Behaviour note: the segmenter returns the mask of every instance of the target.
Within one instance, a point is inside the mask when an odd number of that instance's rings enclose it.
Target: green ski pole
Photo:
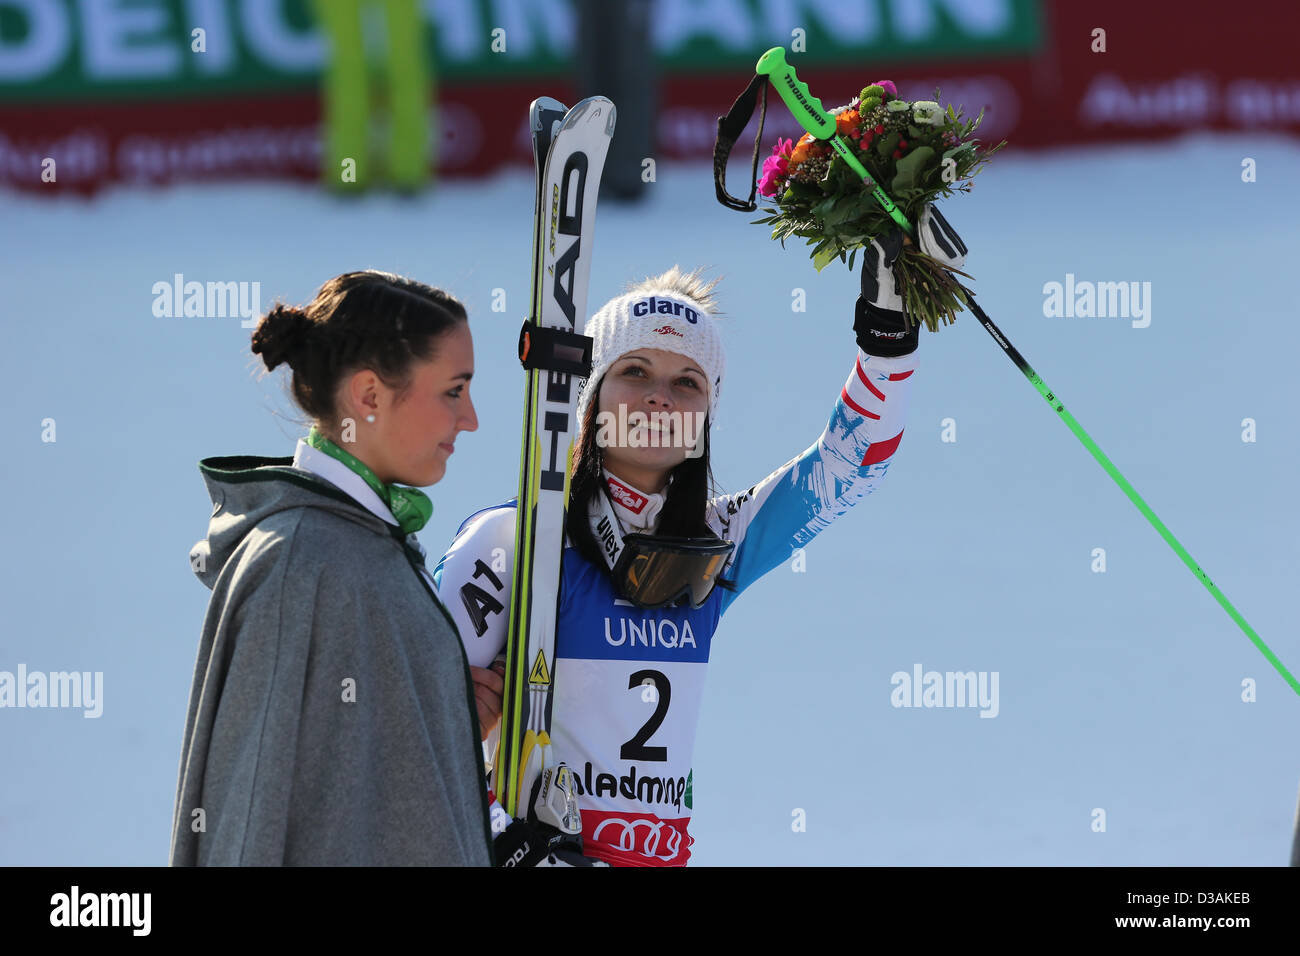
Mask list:
[[[808,132],[819,139],[827,141],[871,190],[873,196],[894,221],[910,235],[914,235],[913,227],[892,200],[874,180],[856,157],[852,148],[836,131],[836,122],[824,109],[819,100],[812,96],[807,85],[798,80],[793,67],[786,61],[784,47],[775,47],[763,54],[756,66],[756,73],[766,75],[795,117]]]
[[[1296,693],[1300,696],[1300,684],[1164,524],[1047,385],[975,301],[972,293],[963,287],[971,310],[992,337],[1113,480]],[[816,137],[827,142],[863,180],[883,209],[910,235],[915,236],[914,227],[856,158],[851,147],[837,131],[835,121],[810,92],[807,85],[798,79],[792,66],[786,61],[784,47],[775,47],[763,54],[756,66],[756,73],[766,75],[802,127]]]

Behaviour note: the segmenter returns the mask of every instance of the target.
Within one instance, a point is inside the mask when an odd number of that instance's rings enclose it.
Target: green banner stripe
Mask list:
[[[246,2],[181,0],[120,0],[115,4],[83,5],[70,0],[27,0],[22,4],[0,3],[0,101],[84,100],[218,95],[311,88],[318,83],[330,50],[329,24],[318,24],[310,0]],[[647,52],[664,72],[749,71],[756,50],[783,45],[805,66],[862,63],[865,68],[929,59],[995,57],[1037,52],[1043,40],[1042,0],[920,0],[904,5],[875,0],[860,5],[834,0],[784,0],[781,17],[767,13],[774,5],[764,0],[714,0],[665,2],[657,7]],[[430,24],[423,42],[445,83],[571,74],[577,28],[572,0],[534,0],[509,4],[493,0],[475,0],[439,5],[406,0],[326,0],[332,5],[357,7],[363,31],[342,30],[334,40],[355,54],[363,45],[362,35],[373,31],[382,50],[386,7],[406,22],[421,16]],[[349,18],[330,17],[334,25]],[[383,66],[370,66],[381,77]]]

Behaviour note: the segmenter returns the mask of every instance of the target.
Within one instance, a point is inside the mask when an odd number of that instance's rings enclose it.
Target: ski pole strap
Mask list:
[[[581,334],[562,329],[539,325],[531,321],[525,321],[520,333],[519,346],[519,357],[524,369],[538,369],[569,374],[584,378],[590,376],[592,365],[593,338]]]
[[[716,193],[718,201],[729,208],[740,211],[751,212],[757,209],[755,199],[757,187],[759,154],[765,120],[768,79],[765,75],[756,75],[746,89],[734,102],[725,116],[719,117],[713,157],[713,167]],[[759,124],[754,145],[751,176],[751,188],[748,200],[742,200],[732,196],[727,192],[725,185],[726,166],[735,143],[752,118],[760,90],[762,94],[759,116]]]

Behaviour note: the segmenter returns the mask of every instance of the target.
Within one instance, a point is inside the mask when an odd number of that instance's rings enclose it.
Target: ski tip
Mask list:
[[[531,103],[529,111],[531,129],[535,132],[540,131],[543,127],[543,113],[554,113],[562,116],[567,112],[567,108],[561,101],[549,96],[535,98]]]
[[[583,99],[573,106],[568,112],[565,117],[563,128],[569,128],[575,126],[580,122],[589,121],[604,118],[606,122],[606,134],[612,135],[616,119],[616,108],[614,103],[605,96],[591,96]]]

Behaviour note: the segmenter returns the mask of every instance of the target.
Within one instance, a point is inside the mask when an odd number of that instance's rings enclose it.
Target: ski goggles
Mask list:
[[[688,597],[692,608],[700,608],[712,593],[720,573],[735,546],[733,542],[712,538],[678,538],[632,533],[622,537],[623,548],[613,568],[613,580],[622,597],[642,608],[650,609],[668,606]]]

